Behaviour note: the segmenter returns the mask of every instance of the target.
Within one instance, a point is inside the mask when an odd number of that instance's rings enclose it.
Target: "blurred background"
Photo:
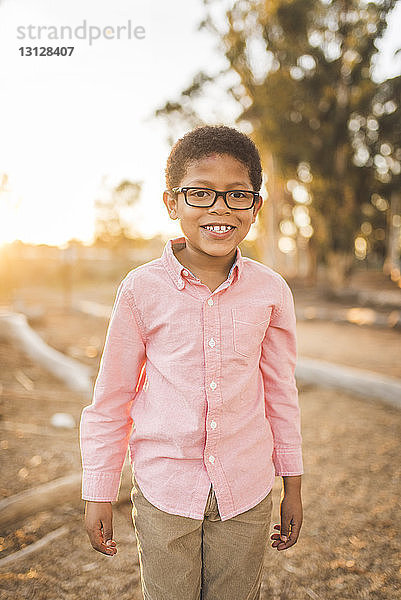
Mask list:
[[[305,520],[299,544],[284,553],[267,552],[262,599],[394,599],[401,588],[400,552],[401,252],[401,4],[393,0],[193,0],[164,2],[85,0],[0,0],[0,110],[3,117],[0,132],[0,459],[0,597],[53,598],[102,597],[140,598],[139,569],[130,511],[128,464],[115,513],[116,538],[121,550],[112,561],[91,549],[83,531],[78,430],[82,407],[89,404],[117,286],[130,269],[160,256],[168,239],[182,235],[177,222],[169,219],[162,200],[165,165],[172,143],[192,127],[206,123],[233,125],[251,136],[260,150],[264,171],[263,208],[241,248],[243,254],[272,267],[284,276],[293,290],[297,316],[298,352],[297,378],[302,414],[305,472],[303,480]],[[144,28],[143,39],[67,38],[77,26]],[[23,56],[21,47],[75,46],[72,56]],[[273,523],[278,522],[281,482],[276,478]],[[17,33],[31,26],[32,40]]]

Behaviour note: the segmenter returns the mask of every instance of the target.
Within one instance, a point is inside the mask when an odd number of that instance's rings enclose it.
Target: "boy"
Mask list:
[[[206,126],[191,131],[175,144],[168,159],[166,173],[167,189],[162,197],[171,219],[179,219],[184,237],[169,240],[160,259],[153,260],[129,272],[119,287],[111,316],[92,404],[82,411],[81,442],[83,469],[82,497],[86,502],[85,525],[93,548],[112,557],[117,552],[112,530],[112,502],[117,499],[123,462],[129,446],[133,474],[133,519],[137,538],[144,598],[154,600],[197,600],[201,597],[207,600],[254,600],[259,598],[263,564],[267,545],[272,505],[271,492],[275,475],[283,476],[283,492],[280,506],[281,524],[275,526],[272,547],[282,551],[296,543],[302,522],[301,477],[303,473],[299,407],[294,373],[296,358],[295,315],[291,290],[283,278],[269,267],[242,256],[238,244],[245,238],[263,203],[259,191],[263,180],[259,154],[253,142],[238,130],[223,126]]]

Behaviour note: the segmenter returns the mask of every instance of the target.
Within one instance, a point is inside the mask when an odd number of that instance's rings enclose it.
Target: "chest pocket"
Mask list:
[[[232,308],[233,330],[233,343],[235,352],[246,357],[251,357],[259,352],[260,346],[269,324],[272,310],[272,306],[257,306],[247,305],[242,308]]]

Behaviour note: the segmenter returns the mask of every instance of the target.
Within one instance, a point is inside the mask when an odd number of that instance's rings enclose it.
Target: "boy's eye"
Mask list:
[[[189,190],[188,193],[190,197],[202,198],[206,198],[211,196],[213,194],[209,191],[200,189],[192,189],[194,190]]]
[[[241,199],[247,196],[246,195],[246,194],[240,191],[233,191],[229,193],[229,197],[236,199]]]

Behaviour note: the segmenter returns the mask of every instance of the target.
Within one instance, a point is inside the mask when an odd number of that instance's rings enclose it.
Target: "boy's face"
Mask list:
[[[222,196],[218,196],[214,204],[210,208],[188,206],[185,201],[183,193],[171,194],[166,191],[162,197],[172,220],[178,218],[183,232],[193,250],[205,255],[217,257],[228,256],[234,252],[238,244],[245,238],[263,202],[261,196],[254,204],[253,208],[246,210],[231,209],[226,205]],[[207,187],[218,191],[237,190],[253,190],[247,167],[229,154],[214,154],[190,163],[183,178],[178,187]],[[221,236],[206,229],[204,225],[229,225],[234,227],[230,232]]]

